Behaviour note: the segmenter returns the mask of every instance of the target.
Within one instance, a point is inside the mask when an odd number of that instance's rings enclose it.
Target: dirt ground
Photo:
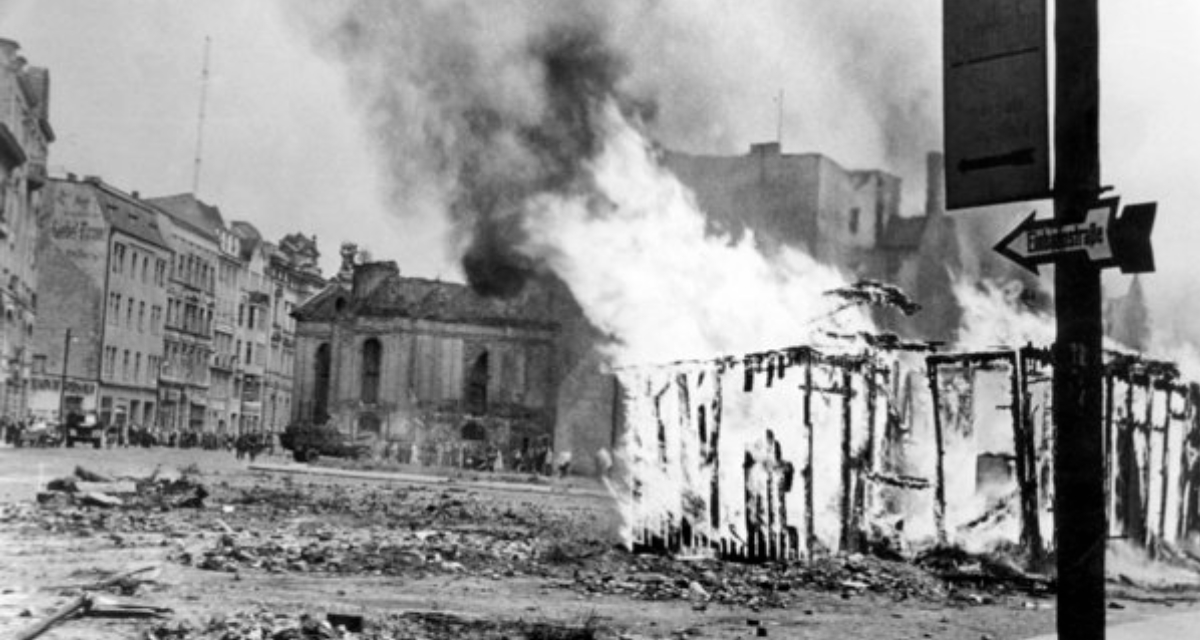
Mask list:
[[[39,637],[50,639],[166,638],[530,638],[536,640],[606,638],[888,638],[1019,639],[1053,631],[1055,606],[1051,595],[993,585],[951,585],[911,565],[865,557],[832,558],[811,567],[754,566],[632,555],[613,546],[614,511],[608,501],[588,494],[485,488],[465,483],[426,485],[319,476],[254,473],[231,453],[170,450],[0,450],[0,637],[9,637],[43,619],[100,580],[136,568],[148,571],[99,591],[172,610],[158,619],[74,617]],[[203,506],[172,506],[164,501],[109,507],[83,505],[61,495],[43,505],[36,501],[39,485],[72,474],[77,465],[119,477],[145,478],[159,468],[159,482],[179,478],[205,487]],[[1127,585],[1112,585],[1110,620],[1123,621],[1197,606],[1196,592],[1153,592]],[[329,613],[363,617],[365,632],[340,634],[321,623]]]

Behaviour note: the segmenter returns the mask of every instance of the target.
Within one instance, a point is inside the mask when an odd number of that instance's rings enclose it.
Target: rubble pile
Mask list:
[[[1000,556],[976,556],[948,546],[929,550],[911,560],[860,554],[822,556],[807,562],[732,563],[709,559],[628,553],[601,536],[603,511],[520,499],[498,500],[488,494],[451,487],[390,487],[364,483],[302,484],[290,480],[234,487],[222,482],[206,487],[189,474],[169,479],[154,474],[148,478],[114,479],[78,469],[74,476],[55,480],[36,505],[23,505],[0,512],[0,522],[32,523],[38,531],[83,536],[105,534],[120,543],[138,532],[160,535],[165,546],[171,539],[200,536],[200,545],[180,543],[170,557],[176,562],[208,571],[322,574],[332,576],[400,576],[416,579],[453,573],[492,580],[521,576],[544,579],[553,586],[584,594],[616,595],[642,600],[681,600],[701,609],[711,602],[757,609],[792,606],[813,590],[837,593],[847,598],[869,593],[897,600],[954,601],[982,604],[1004,594],[1049,595],[1053,589],[1051,580],[1024,572]],[[305,637],[294,619],[289,627],[260,616],[252,621],[263,633],[228,630],[228,637]],[[85,497],[92,494],[112,495],[120,503],[111,505]],[[205,630],[189,629],[184,637],[215,637]]]
[[[595,519],[559,510],[555,512],[533,502],[505,504],[456,489],[408,488],[393,491],[352,485],[348,486],[245,488],[228,497],[235,508],[222,535],[203,553],[182,553],[177,559],[183,563],[215,571],[263,570],[273,572],[420,576],[463,572],[490,577],[522,575],[550,576],[554,565],[606,551],[611,545],[594,537]]]
[[[959,547],[947,546],[938,546],[923,552],[915,558],[914,565],[926,571],[951,585],[983,591],[993,595],[1020,593],[1033,596],[1048,596],[1054,592],[1055,584],[1051,578],[1027,572],[1019,567],[1017,562],[1000,552],[985,554],[972,554]]]
[[[297,615],[260,609],[212,619],[200,625],[183,621],[160,624],[146,633],[147,640],[477,640],[523,639],[530,640],[616,640],[625,636],[603,628],[590,618],[576,625],[524,620],[487,620],[443,612],[414,611],[391,615],[385,618],[365,620],[360,615],[330,614],[323,617],[304,612]]]
[[[529,536],[500,531],[499,535],[478,531],[435,530],[393,531],[375,528],[368,530],[326,528],[314,534],[303,535],[292,532],[274,532],[264,540],[252,533],[222,535],[215,545],[197,558],[185,553],[179,560],[207,570],[232,571],[243,569],[259,569],[275,572],[310,572],[340,574],[397,575],[418,576],[459,572],[539,575],[545,572],[540,569],[536,545]]]
[[[172,478],[160,476],[159,469],[146,478],[116,478],[77,466],[74,475],[51,480],[47,485],[47,489],[38,493],[37,498],[38,502],[51,508],[82,505],[104,508],[119,508],[164,511],[179,508],[199,508],[204,506],[204,501],[209,495],[208,488],[187,474]]]
[[[819,559],[811,563],[792,563],[738,564],[709,560],[678,560],[656,556],[633,556],[625,566],[578,572],[571,587],[581,592],[621,594],[641,599],[658,600],[685,599],[700,605],[709,602],[758,608],[784,607],[801,598],[803,589],[839,592],[848,597],[867,592],[886,594],[898,600],[910,599],[941,600],[949,594],[943,582],[908,564],[854,554]]]
[[[455,524],[484,526],[491,530],[498,528],[536,530],[559,530],[577,525],[581,531],[590,526],[579,513],[549,509],[531,500],[514,504],[497,502],[464,489],[423,487],[382,488],[377,485],[338,485],[300,484],[287,482],[281,487],[257,486],[239,489],[228,498],[228,503],[264,516],[286,516],[309,515],[338,516],[338,521],[360,525],[376,524],[414,529],[432,528]]]

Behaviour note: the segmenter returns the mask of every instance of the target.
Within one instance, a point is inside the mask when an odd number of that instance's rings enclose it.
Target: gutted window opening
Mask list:
[[[315,394],[311,418],[316,424],[324,423],[328,416],[328,401],[330,390],[331,375],[330,347],[329,343],[323,343],[316,349],[314,366],[315,380]]]
[[[374,337],[365,341],[362,346],[362,369],[360,398],[365,403],[377,403],[379,397],[381,358],[382,349],[380,341]]]
[[[490,372],[489,361],[489,354],[485,351],[477,357],[470,370],[467,383],[467,409],[468,413],[479,415],[487,413],[488,407],[488,384]]]

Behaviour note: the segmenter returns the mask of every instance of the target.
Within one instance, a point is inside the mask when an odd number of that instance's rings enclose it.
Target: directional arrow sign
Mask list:
[[[1027,218],[994,247],[996,251],[1033,273],[1037,273],[1039,264],[1053,263],[1065,255],[1082,252],[1098,267],[1119,266],[1124,273],[1137,273],[1154,271],[1154,264],[1149,239],[1156,211],[1155,202],[1127,206],[1119,220],[1115,216],[1119,202],[1116,197],[1097,201],[1088,211],[1083,222],[1066,224],[1052,220],[1035,220],[1036,212],[1031,212]]]

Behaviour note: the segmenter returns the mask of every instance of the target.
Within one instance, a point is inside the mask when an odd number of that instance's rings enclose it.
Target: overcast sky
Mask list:
[[[51,170],[98,176],[119,188],[152,196],[192,191],[205,38],[211,37],[210,71],[199,196],[220,207],[226,218],[251,221],[272,241],[294,230],[317,235],[326,270],[335,267],[339,243],[350,239],[369,247],[377,257],[398,259],[406,271],[435,275],[442,269],[441,243],[412,235],[389,217],[366,133],[350,103],[340,69],[322,57],[282,18],[278,4],[268,1],[0,0],[0,35],[19,41],[29,63],[50,68],[52,76],[52,123],[59,138],[51,149]]]
[[[290,13],[297,5],[266,0],[0,0],[0,36],[18,40],[29,62],[52,72],[52,121],[59,138],[51,150],[51,171],[98,175],[119,188],[152,196],[191,191],[205,37],[213,40],[199,197],[220,207],[228,219],[250,220],[272,241],[294,230],[318,236],[326,270],[335,267],[338,244],[350,239],[368,247],[377,259],[395,259],[407,274],[457,278],[454,260],[446,255],[443,225],[428,217],[415,219],[399,215],[361,106],[352,97],[343,66],[320,52]],[[791,26],[796,14],[773,20],[775,9],[789,3],[761,0],[738,4],[736,13],[717,1],[666,2],[692,21],[679,27],[697,48],[730,58],[751,50],[755,59],[695,69],[689,82],[730,83],[729,95],[738,95],[735,123],[689,123],[718,134],[668,141],[698,151],[733,153],[775,135],[775,112],[770,99],[782,87],[787,94],[783,126],[785,151],[823,151],[850,167],[880,166],[898,172],[911,186],[923,183],[924,175],[905,173],[912,165],[896,164],[874,146],[836,135],[840,129],[872,128],[871,101],[845,99],[841,68],[825,64],[823,55],[837,55],[840,36],[855,39],[846,47],[871,47],[873,32],[892,46],[912,47],[899,83],[890,71],[855,68],[856,82],[888,82],[930,104],[939,105],[940,0],[862,0],[808,4],[822,9],[811,17],[820,30],[836,35],[811,47],[812,25]],[[1200,3],[1179,0],[1102,0],[1103,175],[1125,202],[1157,200],[1160,204],[1155,240],[1160,273],[1146,280],[1162,327],[1189,331],[1200,311],[1200,278],[1195,277],[1200,239],[1200,43]],[[843,121],[832,127],[813,96],[826,95]],[[940,143],[940,115],[931,130],[913,134],[920,144]],[[664,113],[685,113],[666,91]],[[1115,290],[1124,290],[1127,280],[1110,274],[1106,281]],[[763,55],[763,42],[778,43],[778,56]],[[909,189],[905,212],[920,210]],[[712,25],[704,25],[702,10],[712,13]]]

